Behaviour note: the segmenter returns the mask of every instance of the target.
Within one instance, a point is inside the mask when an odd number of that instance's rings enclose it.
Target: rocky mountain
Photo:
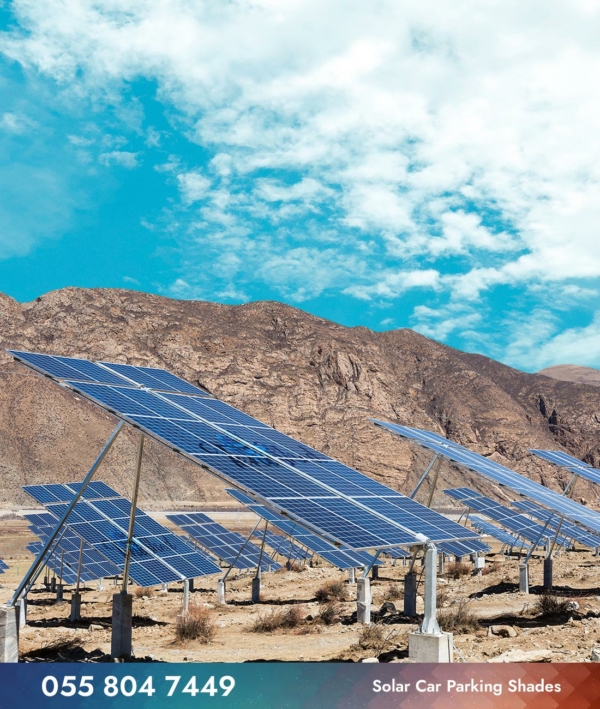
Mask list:
[[[600,463],[600,410],[597,387],[514,370],[486,357],[459,352],[407,329],[377,333],[362,327],[347,328],[278,303],[262,302],[233,306],[194,301],[178,301],[132,291],[70,288],[49,293],[25,305],[0,295],[0,480],[0,505],[30,504],[20,485],[81,479],[117,422],[110,415],[14,362],[2,349],[14,348],[167,368],[244,411],[403,492],[409,492],[432,456],[373,426],[370,416],[435,430],[551,487],[563,487],[569,476],[527,453],[529,447],[561,447],[595,464]],[[184,502],[212,503],[228,500],[220,481],[150,440],[145,451],[140,497],[141,505],[167,507]],[[134,479],[136,433],[131,429],[119,437],[98,476],[128,495]],[[467,484],[496,493],[491,486],[444,462],[440,487]],[[598,492],[582,482],[575,493],[594,501]],[[448,504],[448,499],[439,491],[433,501]]]
[[[557,365],[540,370],[538,373],[558,380],[591,385],[600,386],[600,370],[593,368],[576,365],[567,364],[565,365]]]

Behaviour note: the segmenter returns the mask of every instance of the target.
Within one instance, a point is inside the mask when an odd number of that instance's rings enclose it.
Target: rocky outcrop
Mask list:
[[[269,424],[404,492],[412,487],[431,456],[373,426],[370,416],[435,430],[549,486],[561,488],[568,476],[526,452],[528,448],[561,446],[591,462],[599,462],[600,411],[597,388],[519,372],[483,356],[459,352],[406,329],[377,334],[363,327],[346,328],[279,303],[263,302],[234,306],[194,301],[178,301],[132,291],[70,288],[47,294],[23,305],[0,295],[0,345],[6,347],[164,367]],[[0,504],[23,504],[27,499],[19,487],[30,482],[80,480],[115,424],[111,416],[15,363],[10,356],[0,351],[0,476]],[[147,445],[141,491],[141,503],[164,506],[181,501],[211,501],[227,499],[220,482],[155,443]],[[127,495],[132,484],[135,450],[134,431],[122,436],[102,467],[102,478]],[[442,485],[471,484],[482,490],[487,487],[446,463],[441,470]],[[582,484],[581,491],[592,503],[598,493]],[[449,503],[440,492],[435,501]]]

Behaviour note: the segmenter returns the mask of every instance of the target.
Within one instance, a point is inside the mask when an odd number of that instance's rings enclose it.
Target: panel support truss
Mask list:
[[[27,573],[19,585],[13,596],[7,605],[11,607],[15,605],[18,600],[40,566],[48,550],[56,538],[76,504],[107,454],[124,425],[124,421],[120,421],[85,477],[79,489],[74,496],[60,520],[53,531],[49,536]]]
[[[434,465],[436,465],[437,470],[439,470],[439,465],[441,464],[441,460],[440,455],[436,453],[430,462],[428,466],[410,495],[410,499],[414,499],[417,493],[427,478]]]
[[[122,589],[122,593],[126,594],[128,590],[128,580],[131,556],[131,547],[133,538],[137,503],[144,445],[144,435],[140,434],[138,446],[136,470],[134,484],[131,506],[128,534],[125,556]]]

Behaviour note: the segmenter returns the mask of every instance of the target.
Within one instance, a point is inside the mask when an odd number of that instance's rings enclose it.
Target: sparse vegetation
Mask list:
[[[332,625],[339,621],[341,613],[341,607],[339,603],[334,600],[331,600],[321,605],[318,614],[317,620],[324,625]]]
[[[545,592],[537,598],[532,610],[538,615],[544,616],[559,615],[565,615],[568,611],[569,599],[560,598],[555,596],[548,592]]]
[[[403,589],[400,585],[395,583],[390,585],[387,589],[383,597],[383,601],[392,601],[402,599],[404,595]]]
[[[259,615],[250,628],[251,632],[260,633],[272,632],[278,630],[292,629],[298,627],[302,622],[302,609],[297,605],[293,605],[283,608],[273,608],[269,611]]]
[[[203,606],[195,605],[190,605],[188,612],[177,616],[175,633],[177,641],[184,642],[190,640],[198,640],[202,643],[206,644],[212,641],[216,633],[216,623],[209,609]]]
[[[136,586],[133,591],[133,595],[137,598],[140,599],[145,596],[149,598],[154,596],[155,590],[153,587],[144,587]]]
[[[445,571],[446,576],[455,580],[459,579],[462,577],[470,574],[472,570],[470,565],[463,562],[458,562],[457,561],[446,564]]]
[[[495,560],[490,564],[486,565],[482,570],[481,568],[481,574],[484,576],[495,573],[500,571],[502,566],[501,561]]]
[[[365,626],[361,632],[359,638],[358,643],[361,648],[365,650],[373,650],[376,656],[389,649],[393,644],[398,635],[398,631],[396,629],[377,623]]]
[[[471,603],[465,598],[461,598],[450,606],[439,610],[437,617],[440,628],[444,631],[458,634],[463,633],[473,632],[480,628],[479,622],[472,610]]]
[[[316,590],[315,597],[319,603],[326,603],[335,600],[342,601],[347,600],[348,595],[345,583],[341,581],[330,581]]]

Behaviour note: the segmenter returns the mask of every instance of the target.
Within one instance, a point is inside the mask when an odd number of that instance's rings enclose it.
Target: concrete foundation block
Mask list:
[[[409,573],[405,575],[404,582],[404,604],[403,613],[408,617],[415,617],[417,614],[416,610],[417,588],[417,578],[415,573]]]
[[[20,610],[19,606],[9,607],[11,606],[0,606],[0,662],[5,663],[14,663],[18,662],[18,640],[19,620]]]
[[[545,590],[550,590],[553,585],[553,560],[550,558],[545,558],[543,566],[543,586]]]
[[[188,579],[188,589],[191,594],[194,590],[194,579],[192,578],[190,579]]]
[[[372,599],[370,589],[370,581],[368,577],[361,577],[357,582],[357,623],[369,624],[371,619],[371,605]]]
[[[529,568],[527,564],[521,564],[519,567],[519,591],[528,594],[529,592]]]
[[[259,603],[261,599],[261,580],[258,576],[252,579],[251,595],[251,599],[252,603]]]
[[[354,584],[356,583],[355,574],[355,569],[351,567],[348,571],[348,580],[350,584]]]
[[[226,604],[225,593],[225,584],[223,581],[219,581],[217,587],[217,603],[224,605]]]
[[[440,632],[439,634],[428,634],[416,632],[409,634],[409,661],[417,663],[449,663],[453,662],[453,645],[451,633]]]
[[[64,588],[63,584],[59,583],[56,587],[56,602],[58,603],[63,602],[64,598]]]
[[[50,592],[52,592],[52,593],[56,592],[56,585],[57,587],[56,581],[56,577],[54,577],[51,579],[50,588]]]
[[[443,552],[438,553],[438,573],[441,574],[445,573],[445,556]]]
[[[379,566],[374,564],[371,570],[371,579],[374,580],[379,578]]]
[[[115,659],[119,658],[128,659],[132,656],[132,603],[133,595],[120,593],[113,595],[112,626],[111,649],[111,657]]]
[[[71,609],[69,621],[73,622],[81,621],[81,594],[74,592],[71,597]]]

